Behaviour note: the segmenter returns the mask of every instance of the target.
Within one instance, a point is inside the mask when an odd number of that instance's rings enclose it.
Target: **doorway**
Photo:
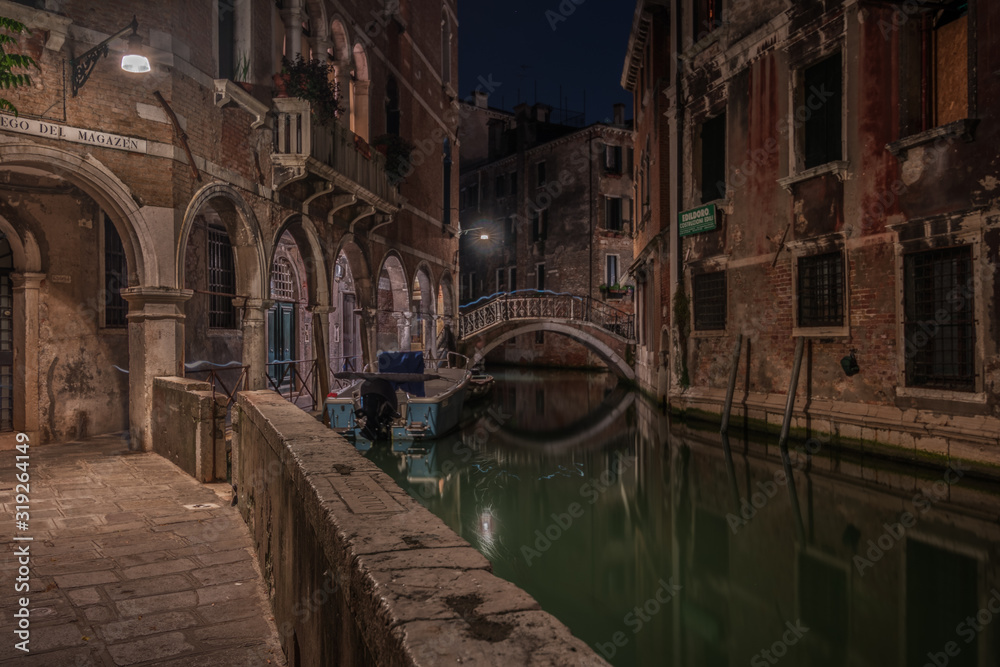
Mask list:
[[[290,382],[293,375],[293,370],[290,363],[280,363],[295,361],[295,316],[296,304],[291,302],[276,302],[273,308],[268,313],[268,368],[272,381],[280,388],[286,387]]]

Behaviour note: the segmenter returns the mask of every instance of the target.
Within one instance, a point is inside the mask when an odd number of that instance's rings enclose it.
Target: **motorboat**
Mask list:
[[[422,351],[409,352],[380,352],[376,366],[369,365],[364,372],[334,373],[335,378],[353,382],[341,391],[327,397],[325,404],[331,428],[361,443],[383,440],[400,441],[438,438],[455,429],[459,422],[472,377],[466,356],[451,352],[442,360],[425,360]]]

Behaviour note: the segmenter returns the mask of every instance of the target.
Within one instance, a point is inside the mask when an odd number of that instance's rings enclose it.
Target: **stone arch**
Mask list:
[[[330,35],[332,55],[336,63],[345,64],[350,60],[352,53],[349,34],[345,23],[339,14],[334,16],[330,26]]]
[[[314,223],[306,216],[295,214],[287,218],[280,226],[272,239],[266,265],[272,266],[280,239],[287,232],[295,242],[305,265],[308,290],[307,298],[310,306],[331,306],[329,281],[330,275],[322,249],[322,243]]]
[[[313,49],[312,57],[319,59],[323,57],[321,51],[323,45],[329,43],[329,23],[327,19],[325,4],[320,0],[304,0],[303,5],[306,13],[309,19],[309,25],[310,33],[309,40]]]
[[[506,341],[521,335],[534,333],[540,331],[562,334],[579,342],[592,350],[617,374],[629,380],[634,380],[635,376],[634,370],[614,349],[588,330],[593,325],[574,326],[557,322],[538,322],[526,324],[498,332],[488,331],[473,338],[489,340],[481,348],[477,347],[472,358],[473,364],[479,363],[495,348]]]
[[[90,197],[109,215],[123,242],[129,267],[129,285],[168,285],[172,276],[161,275],[152,226],[138,206],[130,190],[112,171],[91,155],[85,157],[59,148],[19,142],[0,146],[0,162],[4,167],[19,165],[36,167],[53,173],[83,190]]]
[[[376,350],[408,351],[410,347],[410,323],[412,298],[410,289],[411,283],[409,279],[401,256],[394,250],[390,250],[383,257],[374,286],[374,302],[376,306],[375,320]]]
[[[215,182],[204,187],[194,195],[186,210],[176,251],[175,264],[176,286],[182,289],[184,285],[184,255],[195,219],[205,206],[210,206],[218,212],[232,243],[237,274],[237,288],[241,295],[254,299],[262,299],[265,293],[264,278],[269,272],[264,260],[271,256],[263,250],[263,237],[256,217],[244,198],[231,185]]]
[[[13,256],[15,270],[23,272],[41,272],[41,254],[37,241],[29,229],[19,230],[0,214],[0,232],[8,239]]]
[[[328,339],[332,366],[334,370],[353,370],[360,371],[371,358],[372,343],[371,338],[373,315],[370,302],[372,285],[370,265],[364,251],[354,240],[352,235],[347,234],[341,240],[332,265],[333,276],[331,288],[333,311],[331,317],[332,321]]]
[[[416,332],[422,342],[424,351],[431,357],[437,357],[436,332],[435,321],[437,313],[437,301],[432,270],[427,261],[421,261],[413,274],[410,310],[413,314],[411,329],[411,335]],[[420,299],[417,301],[418,292]]]

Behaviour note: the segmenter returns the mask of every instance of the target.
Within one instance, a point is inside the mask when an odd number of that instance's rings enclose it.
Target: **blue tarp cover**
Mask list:
[[[421,351],[414,352],[380,352],[378,356],[378,373],[425,373],[423,355]],[[423,382],[411,382],[397,383],[393,382],[394,389],[400,389],[414,396],[423,397],[425,393]]]

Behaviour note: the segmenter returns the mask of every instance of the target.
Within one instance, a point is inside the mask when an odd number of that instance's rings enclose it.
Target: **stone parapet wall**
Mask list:
[[[607,664],[525,592],[492,574],[490,563],[439,519],[396,486],[393,481],[340,436],[270,391],[241,392],[234,412],[233,469],[240,510],[249,527],[289,664],[386,665],[447,664],[602,665]]]
[[[226,408],[226,396],[213,394],[207,382],[175,377],[157,377],[153,381],[152,436],[152,451],[164,457],[201,482],[225,481],[227,475],[226,448],[224,428]]]
[[[791,426],[793,430],[815,437],[833,436],[834,443],[852,447],[857,446],[868,452],[912,461],[959,462],[986,476],[1000,479],[1000,419],[979,414],[964,415],[919,409],[841,401],[809,399],[799,397],[796,401]],[[732,407],[730,427],[732,433],[739,429],[745,415],[752,430],[779,431],[782,425],[787,396],[783,394],[750,393],[744,398],[738,389]],[[725,389],[693,389],[670,396],[670,402],[673,410],[708,416],[721,415],[725,401]]]

